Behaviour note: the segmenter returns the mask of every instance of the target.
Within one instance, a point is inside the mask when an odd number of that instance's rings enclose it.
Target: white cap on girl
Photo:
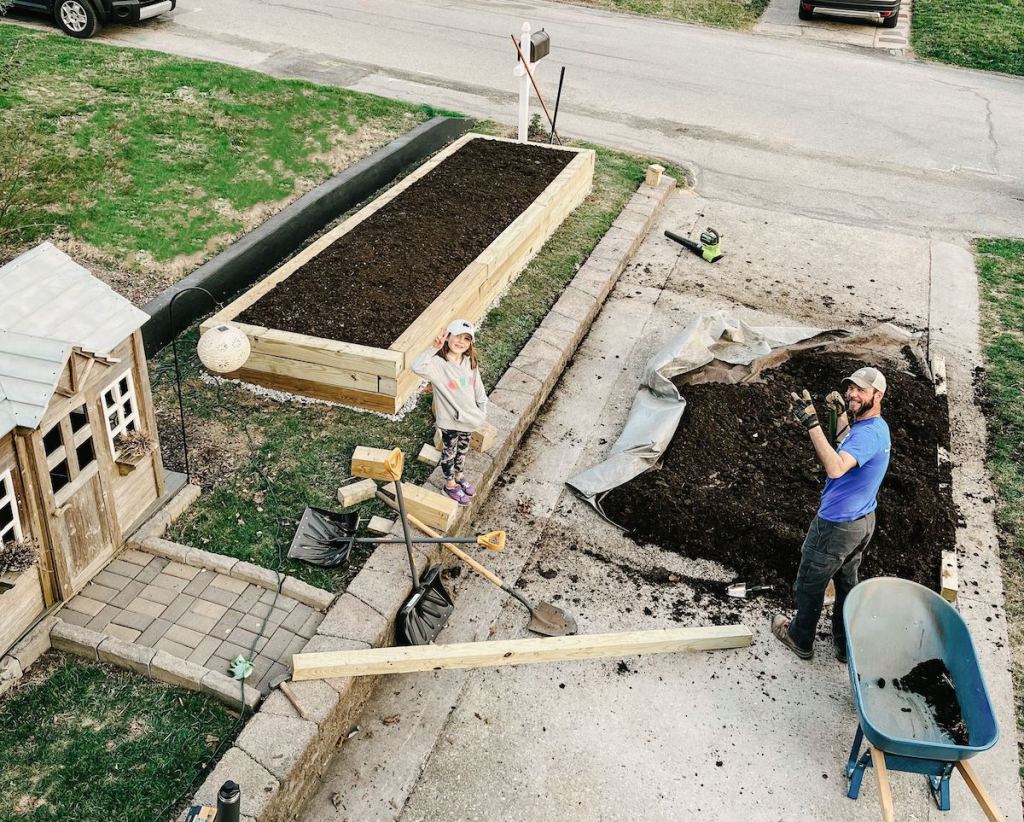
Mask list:
[[[462,334],[468,334],[471,338],[475,340],[475,329],[472,323],[463,319],[456,319],[448,325],[447,330],[450,335],[455,336]]]

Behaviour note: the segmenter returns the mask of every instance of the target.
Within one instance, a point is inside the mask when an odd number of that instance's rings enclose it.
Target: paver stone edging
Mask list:
[[[465,473],[478,490],[470,505],[460,508],[451,532],[457,534],[466,529],[592,323],[608,293],[655,221],[656,215],[677,183],[665,176],[656,188],[642,184],[620,217],[596,247],[489,396],[488,421],[498,429],[495,441],[486,452],[470,451]],[[264,822],[295,819],[319,784],[320,776],[372,692],[378,678],[370,676],[296,682],[290,686],[311,719],[305,722],[280,692],[272,693],[194,797],[194,804],[215,804],[218,788],[230,778],[242,786],[242,813]],[[304,652],[330,651],[383,646],[393,644],[395,615],[412,590],[404,544],[381,544],[325,616]],[[441,546],[416,546],[415,561],[421,572],[442,558]],[[438,468],[427,482],[437,488],[443,481]],[[245,763],[245,774],[238,772],[239,763]],[[402,527],[396,523],[392,533],[400,533]]]
[[[424,159],[471,128],[474,120],[461,118],[434,117],[310,191],[181,280],[167,288],[142,308],[151,316],[142,329],[146,355],[151,356],[212,309],[208,297],[197,292],[184,296],[175,304],[174,327],[171,326],[170,305],[174,296],[191,287],[205,288],[216,300],[224,300],[276,268],[279,263],[301,248],[305,241],[338,217],[393,180],[411,165]]]

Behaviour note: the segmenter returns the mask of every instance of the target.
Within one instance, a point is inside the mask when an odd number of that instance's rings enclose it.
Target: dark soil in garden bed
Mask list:
[[[241,322],[313,336],[378,347],[388,347],[478,255],[542,193],[576,154],[529,145],[474,138],[381,209],[349,231],[237,317]]]
[[[638,542],[655,544],[685,555],[716,561],[731,569],[736,578],[754,584],[774,584],[776,594],[788,599],[799,561],[801,543],[817,508],[824,477],[804,429],[792,420],[788,410],[790,392],[809,388],[822,415],[825,394],[840,387],[840,379],[865,364],[849,356],[804,352],[762,375],[765,383],[745,385],[707,384],[681,387],[688,405],[660,470],[651,471],[610,492],[601,503],[609,517],[628,529]],[[875,534],[861,567],[861,578],[888,575],[911,579],[934,589],[938,587],[941,552],[954,548],[956,515],[949,488],[949,468],[937,466],[936,446],[949,447],[948,409],[944,398],[936,398],[932,384],[918,371],[908,351],[904,369],[884,368],[889,385],[882,411],[892,434],[891,463],[880,493]]]

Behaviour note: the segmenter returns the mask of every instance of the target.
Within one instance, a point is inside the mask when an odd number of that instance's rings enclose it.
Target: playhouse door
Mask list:
[[[55,565],[63,600],[76,593],[112,558],[118,539],[113,518],[113,505],[105,494],[90,418],[85,404],[77,405],[72,404],[70,411],[56,419],[37,441],[37,458],[45,465],[46,473],[40,480],[50,486],[45,498]]]
[[[115,546],[105,499],[102,491],[99,472],[95,470],[52,515],[53,534],[59,537],[56,543],[64,545],[57,562],[64,566],[70,590],[63,592],[65,598],[78,591],[113,557]]]

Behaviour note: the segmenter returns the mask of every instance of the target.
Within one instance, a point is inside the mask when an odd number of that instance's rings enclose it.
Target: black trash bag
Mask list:
[[[358,512],[342,514],[308,506],[304,511],[288,552],[288,558],[301,560],[321,567],[336,568],[348,562],[359,523]]]
[[[454,602],[442,584],[440,576],[441,566],[436,565],[429,568],[418,581],[419,585],[402,607],[396,617],[396,642],[400,645],[422,645],[431,643],[444,627],[454,609]]]

